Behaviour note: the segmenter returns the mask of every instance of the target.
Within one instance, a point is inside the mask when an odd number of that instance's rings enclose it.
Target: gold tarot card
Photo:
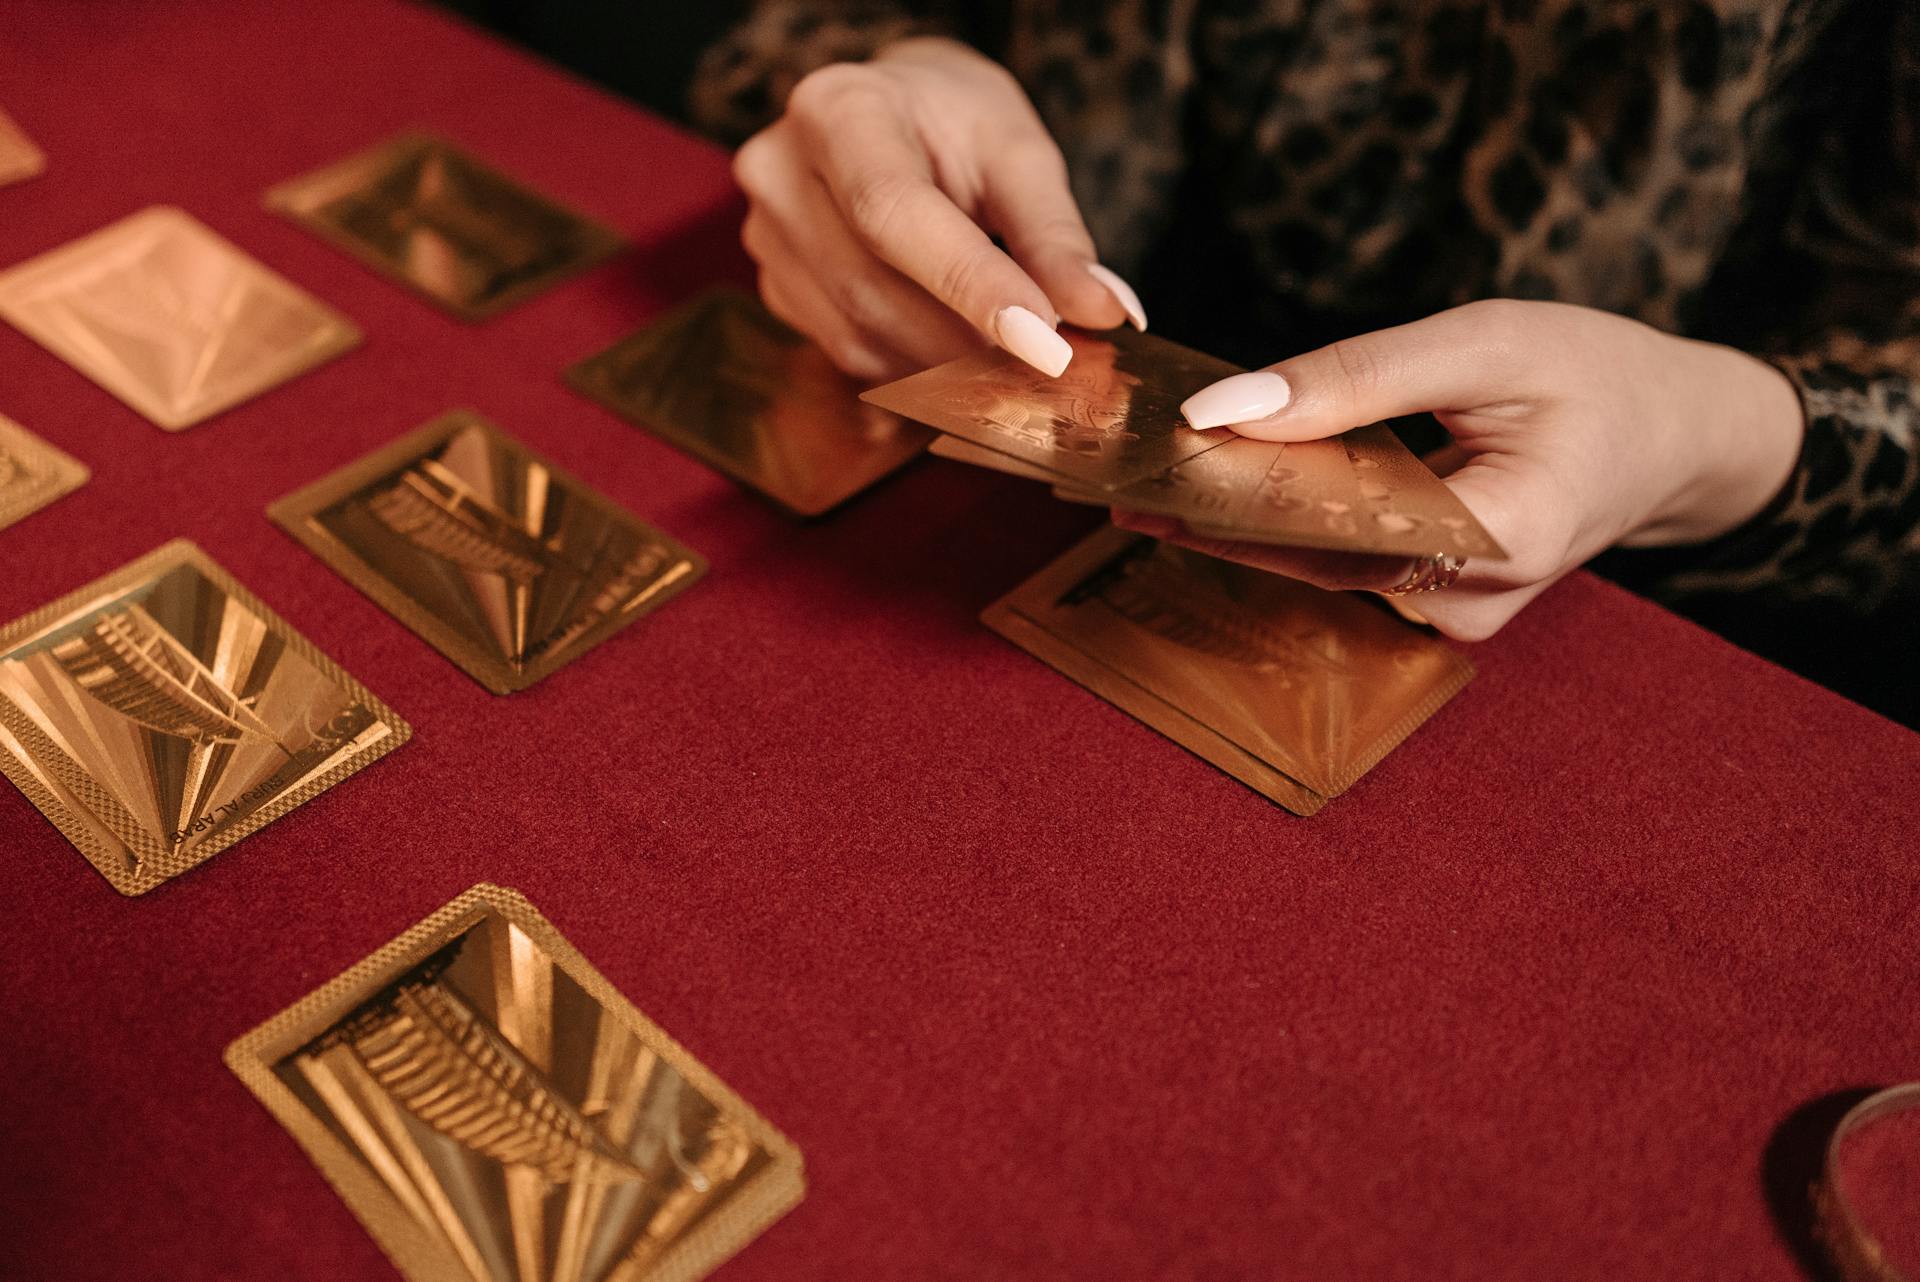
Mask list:
[[[42,173],[46,166],[46,158],[43,152],[4,112],[0,112],[0,187],[23,181]]]
[[[85,484],[91,474],[84,465],[5,417],[0,415],[0,529],[4,529]]]
[[[568,371],[569,384],[616,412],[801,516],[821,515],[905,464],[925,449],[934,432],[859,400],[859,386],[835,368],[824,353],[745,294],[727,289],[706,294]]]
[[[344,317],[257,262],[178,208],[154,206],[0,274],[0,315],[163,429],[185,429],[333,358],[360,342],[360,331]]]
[[[1320,589],[1110,528],[1097,532],[986,610],[982,618],[994,630],[1098,695],[1295,813],[1310,815],[1351,785],[1467,683],[1473,668],[1462,656],[1369,599]]]
[[[207,859],[406,742],[410,727],[190,543],[178,540],[0,630],[0,768],[122,894],[138,895]]]
[[[1056,486],[1055,494],[1065,499],[1179,518],[1198,535],[1224,539],[1372,554],[1418,556],[1438,554],[1501,560],[1507,555],[1457,498],[1383,422],[1328,439],[1287,444],[1239,438],[1148,479],[1109,494]]]
[[[344,577],[496,694],[530,686],[693,584],[706,570],[704,559],[554,466],[471,411],[454,411],[269,506],[269,516]]]
[[[1004,473],[1017,478],[1052,484],[1057,478],[1053,473],[1019,461],[1013,457],[954,436],[940,434],[928,446],[929,453],[942,458]],[[1107,497],[1084,499],[1102,506],[1110,504]],[[1063,493],[1060,497],[1071,497]]]
[[[1078,488],[1109,492],[1154,475],[1233,439],[1225,428],[1201,432],[1186,425],[1179,405],[1195,391],[1240,370],[1235,366],[1153,336],[1124,329],[1095,334],[1064,328],[1060,331],[1073,348],[1072,363],[1057,380],[996,349],[967,356],[864,393],[864,400],[1023,462]]]
[[[516,892],[484,884],[471,889],[354,967],[231,1044],[225,1062],[294,1137],[409,1282],[686,1282],[703,1277],[797,1203],[805,1191],[801,1157],[794,1145],[623,997]]]
[[[470,322],[488,318],[611,256],[626,243],[619,233],[534,191],[441,138],[410,132],[271,189],[265,203],[364,263]]]

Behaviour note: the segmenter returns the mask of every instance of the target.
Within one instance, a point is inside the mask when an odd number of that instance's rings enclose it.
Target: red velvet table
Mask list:
[[[821,524],[798,525],[564,388],[558,373],[710,281],[743,276],[723,154],[431,10],[372,0],[306,5],[9,1],[0,17],[0,103],[51,155],[46,176],[0,192],[0,264],[11,264],[152,203],[176,203],[362,324],[365,347],[200,428],[167,436],[15,331],[0,327],[0,409],[94,467],[90,486],[0,535],[0,617],[12,618],[179,535],[193,538],[415,725],[406,748],[147,897],[119,897],[14,790],[0,790],[8,942],[0,978],[0,1276],[39,1279],[354,1279],[392,1276],[370,1238],[219,1058],[225,1044],[480,879],[521,888],[613,982],[794,1138],[808,1161],[808,1199],[722,1270],[722,1278],[1794,1278],[1798,1264],[1770,1202],[1794,1205],[1795,1119],[1832,1092],[1920,1076],[1919,738],[1588,576],[1574,576],[1474,654],[1480,678],[1345,797],[1299,821],[985,631],[975,615],[1096,519],[1030,485],[930,459]],[[266,502],[453,406],[472,406],[709,556],[712,574],[689,593],[527,694],[494,698],[266,522]],[[458,323],[260,207],[264,188],[412,124],[446,131],[513,173],[626,229],[639,250],[478,328]]]

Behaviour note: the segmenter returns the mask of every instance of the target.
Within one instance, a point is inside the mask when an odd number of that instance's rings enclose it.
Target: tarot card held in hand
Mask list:
[[[1184,399],[1201,388],[1238,370],[1232,365],[1153,336],[1124,329],[1095,334],[1069,329],[1060,331],[1073,347],[1072,364],[1055,380],[997,349],[974,354],[869,391],[862,399],[1039,469],[1081,489],[1110,492],[1156,474],[1233,439],[1224,429],[1200,432],[1186,425],[1178,409]]]
[[[942,458],[1000,472],[1022,479],[1035,480],[1050,484],[1058,479],[1054,473],[1020,461],[1010,456],[952,435],[939,434],[929,446],[929,453]],[[1096,500],[1102,506],[1106,506],[1106,499]]]
[[[1097,532],[986,610],[987,625],[1051,666],[1291,811],[1310,816],[1362,776],[1472,678],[1472,667],[1462,656],[1361,596],[1330,592],[1109,528]]]
[[[705,572],[704,559],[557,468],[471,411],[454,411],[270,506],[269,516],[347,579],[496,694],[528,687],[687,588]]]
[[[4,112],[0,112],[0,187],[26,180],[44,171],[46,164],[45,154]]]
[[[91,474],[85,466],[5,417],[0,415],[0,530],[5,528],[85,484]]]
[[[500,887],[477,885],[337,978],[231,1044],[225,1061],[305,1150],[409,1282],[693,1282],[743,1247],[804,1196],[802,1160],[793,1144],[611,987],[519,894]]]
[[[935,433],[858,399],[858,386],[834,367],[822,351],[771,315],[758,301],[736,291],[715,291],[696,299],[651,326],[574,366],[567,374],[571,386],[803,517],[822,514],[918,456]]]
[[[0,315],[163,429],[181,431],[337,356],[360,342],[360,332],[350,321],[255,261],[179,209],[157,205],[0,274]]]
[[[1196,534],[1221,539],[1384,555],[1422,556],[1440,554],[1498,560],[1507,556],[1466,507],[1383,422],[1323,440],[1285,444],[1241,438],[1111,494],[1056,486],[1055,495],[1069,500],[1179,518]]]
[[[140,894],[210,857],[407,741],[410,727],[188,542],[176,542],[0,630],[0,768],[122,894]]]
[[[626,243],[615,230],[553,201],[487,165],[445,139],[411,132],[271,189],[266,204],[360,260],[469,322],[488,318],[611,256]]]

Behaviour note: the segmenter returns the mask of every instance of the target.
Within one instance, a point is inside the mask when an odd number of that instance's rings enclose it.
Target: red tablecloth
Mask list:
[[[166,436],[20,334],[0,326],[0,409],[93,465],[90,487],[0,535],[0,616],[11,618],[180,534],[193,538],[414,723],[414,741],[375,767],[146,898],[121,899],[13,789],[0,789],[7,941],[0,984],[0,1276],[42,1279],[335,1279],[391,1276],[370,1238],[219,1059],[223,1045],[479,879],[522,888],[608,977],[798,1141],[808,1161],[809,1198],[722,1272],[728,1278],[1792,1278],[1796,1264],[1768,1209],[1769,1152],[1797,1109],[1833,1090],[1920,1076],[1919,738],[1589,577],[1575,576],[1475,654],[1480,679],[1360,784],[1313,821],[1296,820],[983,630],[978,609],[1070,543],[1094,518],[1025,484],[930,460],[823,524],[800,527],[562,387],[558,373],[711,279],[741,275],[722,154],[432,11],[389,2],[105,4],[12,0],[0,16],[0,102],[51,155],[47,176],[0,192],[0,264],[11,264],[153,202],[177,203],[362,324],[365,348],[198,429]],[[704,584],[528,694],[494,698],[267,523],[266,502],[451,407],[472,405],[711,558]],[[458,323],[260,208],[267,186],[416,123],[447,132],[512,172],[627,229],[641,251],[475,329]]]

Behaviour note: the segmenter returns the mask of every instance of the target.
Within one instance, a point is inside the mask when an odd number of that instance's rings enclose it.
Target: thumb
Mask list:
[[[1468,410],[1513,397],[1523,375],[1521,325],[1510,301],[1473,303],[1404,325],[1349,338],[1258,371],[1231,376],[1198,391],[1182,404],[1182,413],[1194,428],[1229,426],[1244,436],[1273,441],[1299,441],[1323,438],[1400,415]]]
[[[980,209],[988,226],[1002,238],[1009,253],[1046,293],[1062,318],[1084,328],[1105,329],[1130,320],[1137,329],[1146,329],[1146,318],[1137,295],[1118,275],[1099,265],[1094,243],[1070,187],[1067,168],[1059,150],[1036,120],[1034,137],[996,150],[985,159]]]

